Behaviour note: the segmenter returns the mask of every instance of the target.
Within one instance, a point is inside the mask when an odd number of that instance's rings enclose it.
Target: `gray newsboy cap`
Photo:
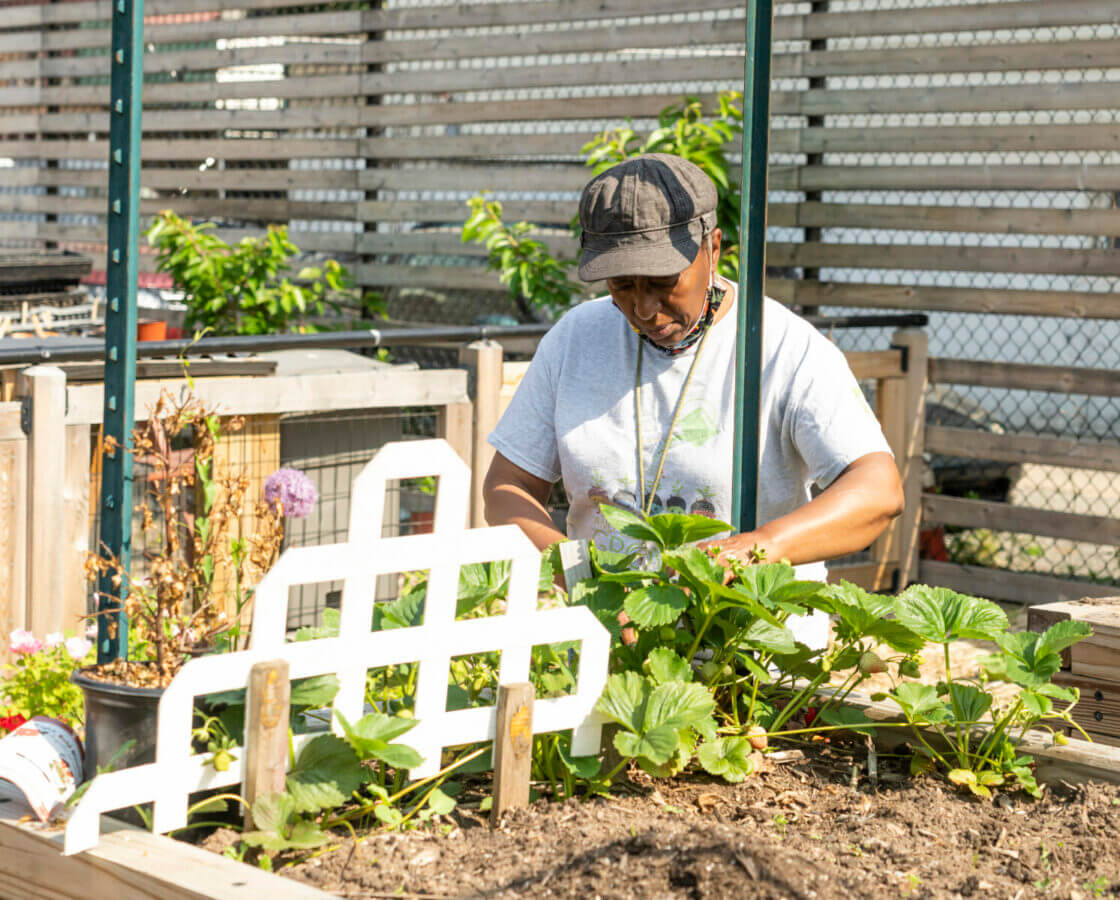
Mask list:
[[[628,275],[665,276],[680,273],[693,262],[705,234],[715,228],[718,196],[714,183],[699,167],[684,159],[670,154],[653,153],[628,159],[599,174],[584,187],[579,204],[579,222],[582,230],[579,276],[585,282]]]

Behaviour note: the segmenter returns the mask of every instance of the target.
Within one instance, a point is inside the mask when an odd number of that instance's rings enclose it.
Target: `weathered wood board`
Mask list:
[[[331,896],[322,891],[176,840],[139,829],[108,818],[103,819],[101,842],[95,849],[68,857],[62,855],[62,830],[19,820],[19,808],[10,803],[0,803],[0,895],[8,900],[203,900],[255,900],[264,896],[272,900],[312,900]]]
[[[1064,671],[1055,674],[1053,681],[1060,686],[1077,688],[1080,693],[1080,698],[1072,713],[1074,719],[1086,732],[1116,741],[1120,741],[1120,682],[1112,682],[1070,674]]]

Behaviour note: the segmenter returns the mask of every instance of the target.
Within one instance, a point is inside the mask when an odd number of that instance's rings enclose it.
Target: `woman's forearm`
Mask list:
[[[485,515],[489,525],[510,524],[517,525],[530,539],[538,549],[542,550],[558,541],[566,540],[566,536],[556,529],[554,522],[545,507],[525,491],[510,485],[503,485],[486,494]]]
[[[893,459],[887,453],[877,453],[859,459],[811,502],[793,512],[764,524],[754,531],[711,543],[719,546],[722,552],[745,560],[751,547],[756,545],[764,549],[769,560],[787,559],[793,564],[821,561],[864,550],[877,538],[902,508],[902,488]]]

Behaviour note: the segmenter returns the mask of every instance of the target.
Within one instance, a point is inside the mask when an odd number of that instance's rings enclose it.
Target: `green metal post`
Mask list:
[[[740,532],[749,532],[758,526],[757,504],[760,439],[760,403],[767,194],[767,181],[773,0],[747,0],[745,77],[743,94],[744,114],[742,193],[740,231],[739,303],[737,309],[736,398],[732,507],[732,521]]]
[[[104,437],[116,443],[116,449],[104,457],[101,486],[99,542],[103,553],[115,555],[127,573],[131,550],[132,460],[128,450],[133,424],[137,318],[137,294],[141,144],[143,22],[144,0],[112,0],[108,243],[106,277],[107,294],[105,356]],[[121,602],[127,593],[127,581],[115,586],[110,577],[103,577],[99,584],[97,652],[99,663],[127,656],[127,619]]]

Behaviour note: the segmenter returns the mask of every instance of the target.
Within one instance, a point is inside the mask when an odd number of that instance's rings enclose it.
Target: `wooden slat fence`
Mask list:
[[[950,448],[936,423],[928,435],[938,454],[1055,468],[1055,496],[1073,488],[1070,471],[1110,472],[1120,434],[1117,375],[1120,210],[1120,8],[1114,0],[949,3],[945,0],[863,0],[842,3],[776,4],[769,261],[773,296],[810,308],[921,310],[932,312],[930,384],[987,409],[984,426]],[[281,0],[149,0],[146,29],[143,208],[147,215],[164,208],[215,221],[227,238],[257,232],[270,221],[290,222],[298,245],[349,262],[362,285],[404,296],[409,288],[479,298],[499,285],[457,233],[469,195],[494,190],[512,217],[533,220],[558,254],[575,252],[566,228],[587,173],[579,148],[599,131],[632,117],[639,131],[686,92],[710,103],[719,90],[741,87],[743,4],[724,0],[558,0],[422,5],[416,0],[291,5]],[[0,245],[58,244],[100,254],[104,242],[109,2],[6,4],[0,14]],[[1120,582],[1120,564],[1068,547],[1029,562],[1032,578],[1090,574]],[[998,509],[973,520],[1002,533],[1024,520]],[[465,301],[438,309],[469,321],[476,307]],[[971,515],[932,505],[953,529]],[[1045,508],[1051,525],[1081,509]],[[959,570],[930,569],[923,576],[963,580]],[[1051,503],[1044,497],[1007,497],[1019,506]],[[1087,514],[1112,519],[1118,510],[1096,506]]]

